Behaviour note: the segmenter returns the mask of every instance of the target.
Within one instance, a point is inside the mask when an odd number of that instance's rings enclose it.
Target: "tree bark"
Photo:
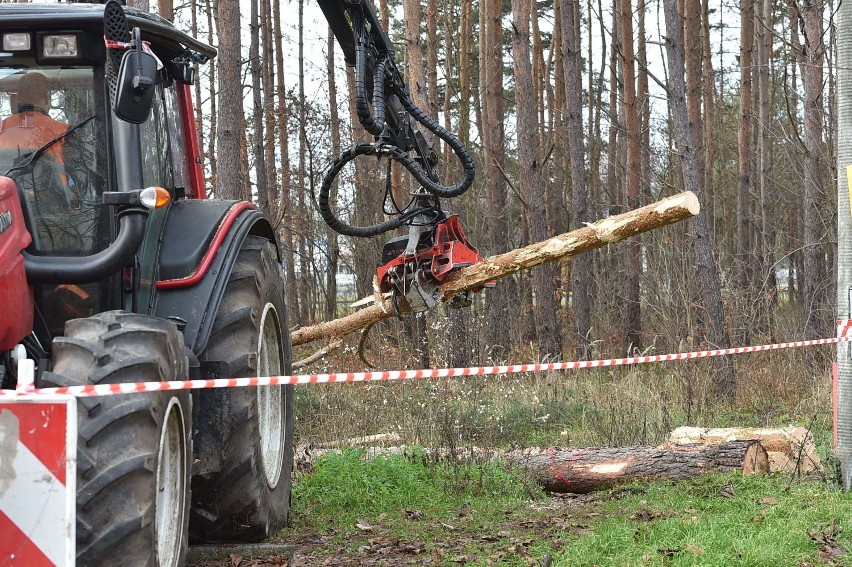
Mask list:
[[[770,206],[772,192],[770,185],[771,148],[770,131],[771,122],[770,107],[771,102],[770,81],[770,60],[772,56],[772,0],[760,0],[758,4],[759,8],[759,16],[754,19],[757,37],[758,73],[758,123],[758,178],[760,213],[761,264],[757,283],[761,301],[763,316],[758,324],[761,329],[765,327],[770,335],[770,341],[774,342],[773,312],[777,294],[776,285],[774,251],[774,232],[772,226]]]
[[[622,44],[624,94],[623,99],[627,145],[626,191],[628,209],[635,209],[639,206],[641,163],[639,114],[637,106],[633,24],[632,0],[621,0],[620,25],[623,39]],[[640,290],[640,278],[642,271],[640,242],[636,240],[627,244],[627,275],[625,279],[625,350],[628,355],[638,349],[642,349],[642,336]]]
[[[804,196],[803,200],[804,222],[804,268],[803,281],[806,323],[806,330],[809,336],[824,336],[828,331],[826,308],[824,247],[821,238],[823,230],[821,216],[822,190],[823,114],[823,69],[825,46],[823,39],[823,12],[824,2],[820,0],[805,0],[799,3],[799,22],[805,38],[798,56],[804,94],[804,148],[806,153],[804,161]]]
[[[217,124],[217,152],[218,172],[216,197],[223,199],[242,199],[240,147],[243,115],[242,92],[242,80],[240,70],[240,8],[237,0],[219,0],[217,8],[217,25],[219,41],[218,72],[218,108],[221,116],[228,117]]]
[[[502,2],[498,0],[480,0],[480,72],[481,82],[480,93],[483,108],[479,127],[482,143],[482,165],[479,169],[483,172],[488,220],[488,238],[483,250],[493,253],[501,253],[508,250],[510,239],[514,236],[510,230],[507,202],[508,198],[506,181],[496,167],[495,163],[503,166],[505,160],[502,41]],[[508,348],[511,325],[509,305],[517,301],[518,291],[516,282],[508,281],[486,296],[486,340],[492,351],[492,357],[499,359]]]
[[[296,283],[296,292],[298,299],[298,309],[290,311],[297,324],[304,324],[312,318],[314,307],[309,299],[310,293],[308,282],[310,271],[310,259],[307,249],[308,220],[306,199],[307,187],[307,155],[308,151],[307,126],[307,102],[305,92],[304,25],[304,6],[305,0],[298,0],[298,67],[299,85],[298,92],[299,126],[298,181],[295,187],[297,191],[295,216],[293,228],[296,236],[300,273]]]
[[[174,7],[173,0],[158,0],[158,12],[161,17],[169,21],[174,21]]]
[[[435,95],[430,90],[431,82],[427,74],[431,74],[431,70],[427,71],[424,65],[424,51],[420,33],[423,26],[423,20],[419,0],[406,0],[404,7],[406,47],[406,69],[408,76],[408,82],[413,103],[433,118],[437,118],[437,109],[433,106],[432,101]],[[406,320],[403,324],[406,332],[413,344],[414,352],[420,366],[425,367],[430,366],[430,353],[426,316]],[[423,135],[427,142],[431,144],[437,143],[437,137],[431,132],[423,130]],[[417,185],[412,177],[410,190],[417,190]],[[431,0],[428,5],[437,9],[437,5]],[[433,43],[426,49],[436,49]],[[430,22],[426,27],[431,31],[432,27]]]
[[[216,149],[218,142],[218,130],[217,93],[217,69],[221,64],[221,56],[215,63],[209,66],[209,79],[208,92],[210,92],[210,108],[208,142],[205,156],[209,163],[214,194],[213,196],[221,198],[218,192],[218,161],[216,157]],[[214,20],[214,5],[212,0],[205,0],[205,9],[208,28],[207,37],[208,44],[213,45],[214,41],[214,29],[218,22],[218,17]]]
[[[714,195],[714,166],[716,155],[716,142],[715,135],[717,128],[715,74],[712,57],[710,34],[711,30],[709,0],[702,0],[703,79],[703,95],[705,119],[704,124],[705,173],[704,182],[704,214],[708,221],[708,227],[711,237],[716,237],[716,207]]]
[[[285,297],[287,307],[293,318],[299,310],[295,269],[295,260],[292,221],[293,216],[291,192],[292,186],[289,152],[289,128],[290,112],[286,97],[286,88],[284,70],[284,60],[280,8],[280,0],[272,0],[274,47],[275,45],[275,66],[278,79],[276,87],[277,115],[277,127],[281,176],[280,195],[280,204],[276,226],[280,231],[283,251],[286,288]]]
[[[559,493],[585,493],[610,487],[621,482],[638,479],[687,480],[712,472],[726,473],[737,472],[748,474],[768,472],[767,453],[758,441],[731,441],[717,445],[704,445],[664,448],[643,446],[616,448],[558,449],[544,450],[536,454],[506,455],[501,458],[522,467],[547,491]]]
[[[679,42],[681,35],[681,19],[677,12],[676,0],[664,0],[664,7],[667,33],[666,44],[670,79],[669,90],[670,111],[673,117],[675,142],[679,153],[682,173],[686,190],[694,192],[699,200],[704,196],[698,175],[698,150],[691,135],[685,93],[683,47]],[[712,252],[704,211],[692,219],[691,234],[697,257],[697,276],[705,306],[709,328],[709,337],[715,348],[727,348],[730,343],[722,300],[718,274]],[[717,371],[713,376],[715,393],[723,399],[733,399],[736,385],[733,369],[726,357],[713,360]]]
[[[332,155],[337,156],[341,151],[341,142],[335,71],[335,47],[336,41],[333,33],[329,27],[327,39],[328,60],[327,73],[328,89],[329,93],[330,125],[332,148]],[[326,299],[325,314],[327,319],[333,319],[337,312],[337,286],[336,277],[340,252],[337,233],[326,225],[326,236],[328,245],[327,260],[328,264],[326,272]],[[338,185],[336,179],[330,190],[329,201],[332,210],[337,210]]]
[[[489,282],[547,262],[552,262],[580,254],[697,215],[701,209],[694,193],[685,192],[662,200],[638,209],[603,219],[579,229],[500,255],[487,258],[481,262],[449,275],[439,288],[441,301],[446,302],[459,293],[481,287]],[[345,335],[378,321],[396,316],[390,298],[385,298],[380,305],[372,305],[346,317],[298,329],[292,333],[292,344],[296,346],[322,339],[328,339]],[[400,312],[409,311],[405,305],[400,305]]]
[[[569,89],[565,91],[566,103],[566,133],[570,166],[571,196],[571,220],[570,227],[575,230],[581,228],[589,219],[587,206],[588,200],[585,176],[584,141],[582,110],[582,93],[580,88]],[[581,256],[571,264],[572,304],[574,318],[573,339],[577,341],[577,355],[584,359],[588,356],[591,326],[590,283],[592,265],[591,256]],[[561,17],[561,38],[565,77],[568,84],[581,84],[582,75],[581,43],[579,34],[580,5],[579,0],[568,0],[562,4]]]
[[[751,161],[752,128],[751,124],[752,84],[753,25],[754,13],[753,0],[741,0],[740,101],[740,113],[738,135],[739,160],[737,226],[738,258],[737,283],[741,291],[748,293],[750,280],[749,273],[751,246],[751,216],[750,212],[751,170],[750,159]]]
[[[273,29],[271,18],[272,9],[271,0],[260,0],[261,45],[266,46],[263,52],[262,61],[262,75],[264,130],[264,158],[266,173],[267,202],[269,210],[269,219],[275,219],[278,214],[279,197],[275,137],[275,126],[276,120],[274,98],[275,62],[274,43],[272,39]]]
[[[516,99],[530,103],[516,105],[519,171],[518,188],[527,201],[530,238],[533,242],[544,240],[548,235],[545,202],[545,190],[541,168],[540,139],[538,133],[534,87],[531,73],[530,20],[532,5],[531,0],[514,0],[513,5],[513,45]],[[536,300],[533,307],[536,329],[536,334],[540,357],[562,357],[562,345],[555,296],[558,285],[558,271],[555,265],[531,272],[532,286]]]
[[[470,112],[472,65],[472,37],[473,33],[472,2],[462,0],[461,4],[460,27],[459,74],[460,91],[459,114],[459,138],[467,146],[470,142]]]
[[[252,154],[253,152],[258,207],[269,219],[270,213],[266,157],[264,146],[265,141],[262,76],[262,65],[260,53],[260,30],[261,24],[259,4],[261,0],[251,0],[250,11],[250,47],[249,54],[252,95]]]

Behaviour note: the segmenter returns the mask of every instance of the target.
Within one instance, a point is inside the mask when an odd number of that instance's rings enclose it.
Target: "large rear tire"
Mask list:
[[[293,455],[293,386],[280,387],[237,388],[201,391],[195,434],[196,466],[192,482],[192,502],[190,532],[191,540],[208,543],[261,541],[285,525],[289,514]],[[222,377],[238,377],[288,375],[291,369],[290,339],[284,302],[284,283],[274,244],[264,238],[249,236],[242,245],[214,321],[211,336],[200,359],[203,363],[216,364]]]
[[[178,567],[183,564],[187,546],[192,409],[189,392],[161,392],[78,399],[77,499],[77,566],[99,566]],[[42,375],[45,387],[186,379],[188,366],[182,334],[172,322],[147,316],[114,311],[66,323],[66,336],[55,338],[53,345],[53,370]]]

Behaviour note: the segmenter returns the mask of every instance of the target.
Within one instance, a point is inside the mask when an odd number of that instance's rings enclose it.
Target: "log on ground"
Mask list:
[[[670,433],[668,445],[715,444],[738,440],[758,440],[767,451],[770,472],[785,472],[803,474],[817,474],[823,472],[823,466],[817,454],[813,436],[809,429],[802,427],[776,428],[751,428],[745,427],[723,428],[705,428],[684,426],[676,429]]]
[[[491,281],[549,262],[559,261],[652,230],[666,226],[697,215],[700,210],[698,199],[692,192],[684,192],[661,200],[647,206],[603,219],[579,229],[496,256],[486,258],[481,262],[454,272],[439,286],[440,301],[447,302],[458,294],[481,287]],[[345,317],[298,329],[291,334],[293,347],[318,340],[336,338],[358,330],[378,321],[396,316],[391,300],[384,298],[380,304],[374,304]],[[405,313],[411,310],[400,300],[399,313]]]
[[[512,453],[503,457],[507,461],[524,468],[546,491],[558,493],[585,493],[610,487],[629,480],[648,479],[687,480],[712,472],[726,473],[737,472],[748,474],[768,472],[768,458],[765,450],[758,441],[732,441],[714,445],[698,445],[663,448],[647,446],[612,448],[562,449],[549,449],[533,454]]]

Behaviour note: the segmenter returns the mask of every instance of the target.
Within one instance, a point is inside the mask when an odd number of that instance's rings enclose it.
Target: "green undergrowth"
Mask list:
[[[360,520],[373,521],[380,516],[390,525],[397,525],[416,511],[418,518],[448,518],[461,507],[476,506],[481,509],[517,504],[542,496],[541,492],[517,472],[509,472],[494,462],[475,465],[460,465],[447,462],[433,464],[422,449],[414,448],[404,454],[382,455],[367,459],[363,450],[349,449],[320,456],[314,464],[314,472],[298,476],[293,489],[294,509],[294,525],[319,530],[330,528],[345,531]]]
[[[577,565],[596,563],[603,565],[764,565],[769,566],[850,565],[849,549],[852,544],[852,495],[820,482],[797,482],[792,484],[782,475],[758,476],[712,475],[689,482],[645,484],[625,493],[615,490],[600,508],[601,515],[592,522],[594,531],[573,541],[558,557],[558,564]]]
[[[462,565],[561,565],[765,565],[770,566],[852,565],[852,496],[825,482],[794,480],[784,475],[709,475],[693,481],[634,483],[586,496],[545,496],[519,472],[492,462],[466,465],[431,461],[422,450],[367,459],[363,451],[347,450],[322,456],[315,460],[312,472],[301,473],[295,484],[291,527],[279,535],[280,541],[313,541],[307,556],[333,563],[345,556],[347,565],[402,564]]]

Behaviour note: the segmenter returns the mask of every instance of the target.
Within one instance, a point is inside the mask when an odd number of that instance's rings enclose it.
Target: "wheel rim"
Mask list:
[[[166,410],[160,437],[157,466],[156,534],[158,565],[168,567],[179,565],[180,552],[183,539],[183,534],[187,488],[186,468],[187,452],[183,411],[177,398],[172,398],[169,402]]]
[[[279,386],[258,386],[257,391],[257,402],[262,462],[267,482],[270,488],[275,488],[282,472],[283,464],[285,409],[283,388]],[[258,343],[258,362],[257,371],[259,376],[275,376],[282,375],[284,371],[281,343],[281,337],[277,314],[273,305],[267,302],[262,315]]]

